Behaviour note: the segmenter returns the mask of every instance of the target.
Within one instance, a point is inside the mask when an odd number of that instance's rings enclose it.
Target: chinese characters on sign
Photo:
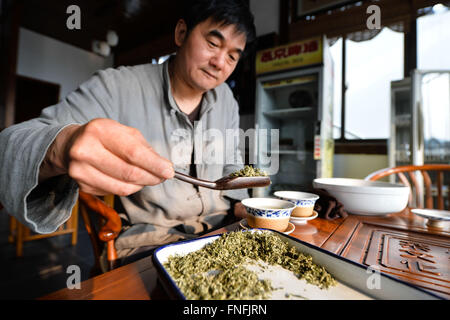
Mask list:
[[[286,47],[283,47],[272,50],[262,51],[261,62],[266,62],[279,59],[286,58],[294,55],[298,55],[303,53],[314,52],[318,50],[318,40],[313,40],[308,42],[302,43],[295,43]]]
[[[265,50],[259,51],[256,58],[256,70],[257,74],[279,71],[311,65],[322,63],[322,56],[323,38],[314,38],[309,40],[300,41],[277,47]]]

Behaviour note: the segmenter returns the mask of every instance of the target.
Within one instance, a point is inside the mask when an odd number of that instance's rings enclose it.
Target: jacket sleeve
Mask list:
[[[48,149],[60,131],[70,124],[83,124],[95,118],[116,118],[116,87],[113,78],[116,71],[112,68],[96,73],[87,81],[57,104],[46,108],[41,113],[40,117],[11,126],[0,133],[0,201],[4,207],[4,211],[18,219],[22,223],[33,231],[39,233],[50,233],[55,231],[58,227],[69,219],[73,207],[78,197],[78,187],[75,181],[64,175],[57,176],[38,184],[39,169]]]

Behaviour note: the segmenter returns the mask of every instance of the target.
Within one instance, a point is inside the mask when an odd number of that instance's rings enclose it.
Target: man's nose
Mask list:
[[[215,52],[217,53],[212,57],[210,61],[212,66],[216,69],[218,70],[222,70],[225,64],[226,52],[220,51],[219,52]]]

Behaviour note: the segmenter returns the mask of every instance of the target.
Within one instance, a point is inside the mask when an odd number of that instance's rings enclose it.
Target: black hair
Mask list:
[[[243,0],[188,0],[184,2],[185,6],[181,18],[185,21],[187,28],[187,33],[194,29],[196,25],[210,18],[215,22],[224,24],[225,25],[235,25],[237,30],[245,34],[246,36],[246,47],[244,54],[248,53],[255,48],[256,32],[254,22],[254,18],[248,6],[247,1]]]

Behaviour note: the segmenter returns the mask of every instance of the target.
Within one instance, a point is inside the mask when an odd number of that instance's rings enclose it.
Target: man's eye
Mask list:
[[[219,46],[215,43],[211,41],[208,41],[209,45],[213,47],[217,47]]]
[[[231,55],[229,55],[229,57],[233,62],[237,61],[237,58],[235,56]]]

